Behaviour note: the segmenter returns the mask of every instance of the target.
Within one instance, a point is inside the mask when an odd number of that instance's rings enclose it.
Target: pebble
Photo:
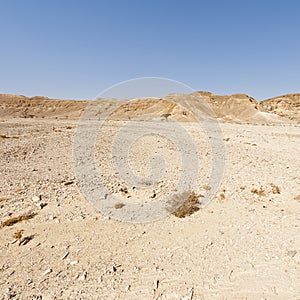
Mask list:
[[[83,281],[85,280],[87,276],[87,272],[85,272],[80,276],[79,275],[78,280]]]
[[[292,259],[297,253],[297,251],[293,250],[291,250],[287,252],[288,256],[290,256]]]
[[[130,287],[131,287],[131,285],[127,285],[125,288],[125,291],[129,291]]]
[[[32,198],[32,201],[36,202],[41,201],[41,195],[37,196],[33,196]]]
[[[156,194],[154,190],[151,196],[149,197],[154,198],[156,197]]]
[[[153,284],[154,288],[154,289],[158,289],[159,284],[159,280],[155,280]]]
[[[78,264],[78,260],[73,260],[75,261],[71,261],[70,264],[70,265],[74,265]]]
[[[52,271],[52,269],[50,268],[46,270],[43,274],[43,276],[45,276],[51,273]]]
[[[68,250],[66,253],[65,251],[65,253],[61,258],[62,260],[66,258],[69,254]]]
[[[37,207],[41,209],[43,209],[47,204],[48,203],[44,203],[40,202],[36,204]]]

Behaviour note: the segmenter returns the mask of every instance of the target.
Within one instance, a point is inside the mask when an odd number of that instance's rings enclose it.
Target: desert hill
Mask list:
[[[259,102],[259,110],[264,111],[277,114],[277,115],[299,122],[300,120],[300,94],[287,94],[289,95],[284,95],[276,97]]]
[[[78,119],[84,110],[88,107],[88,116],[94,118],[99,118],[109,111],[113,111],[111,118],[116,119],[161,120],[169,119],[179,121],[213,120],[215,117],[220,121],[236,123],[254,123],[263,124],[293,122],[299,122],[300,118],[300,94],[293,94],[278,97],[259,102],[253,98],[245,94],[236,94],[223,96],[214,94],[209,92],[198,91],[191,94],[171,94],[161,98],[153,98],[133,99],[129,103],[125,100],[115,99],[98,99],[97,101],[85,100],[67,100],[51,99],[39,96],[29,98],[24,96],[18,95],[0,94],[0,117],[29,118],[41,118]]]

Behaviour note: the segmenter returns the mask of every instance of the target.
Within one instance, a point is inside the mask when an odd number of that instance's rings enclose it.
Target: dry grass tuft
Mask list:
[[[115,204],[114,207],[115,209],[119,209],[125,206],[125,204],[120,202],[119,202]]]
[[[300,202],[300,195],[296,196],[295,195],[294,200],[295,200],[299,202]]]
[[[0,134],[0,138],[5,139],[14,138],[12,139],[16,139],[19,137],[15,136],[9,136]]]
[[[37,214],[34,213],[29,213],[15,217],[13,217],[5,221],[0,224],[0,229],[7,226],[11,226],[22,221],[31,219],[32,218]]]
[[[200,210],[200,206],[199,197],[201,197],[201,195],[197,195],[193,192],[184,192],[184,193],[177,195],[175,195],[172,199],[168,201],[166,209],[170,212],[175,216],[179,218],[184,218],[191,215],[197,211]]]
[[[219,194],[219,200],[222,200],[220,201],[225,200],[225,194],[226,193],[222,192]]]
[[[251,189],[251,193],[256,194],[259,196],[266,196],[266,194],[263,188],[261,186],[260,189],[253,188]]]
[[[13,235],[14,238],[18,240],[20,240],[22,237],[24,230],[20,230],[16,231]]]
[[[203,189],[209,191],[207,190],[211,190],[211,187],[208,185],[203,185],[202,188]]]
[[[271,184],[272,192],[274,194],[280,194],[280,189],[277,185]]]

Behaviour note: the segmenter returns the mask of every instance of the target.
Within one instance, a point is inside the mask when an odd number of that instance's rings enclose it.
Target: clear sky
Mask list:
[[[300,92],[300,1],[296,0],[153,0],[34,0],[0,0],[0,93],[22,94],[27,96],[40,95],[57,98],[84,99],[92,99],[101,91],[118,82],[138,77],[165,77],[182,82],[197,90],[205,90],[220,94],[246,93],[259,100],[283,94]]]

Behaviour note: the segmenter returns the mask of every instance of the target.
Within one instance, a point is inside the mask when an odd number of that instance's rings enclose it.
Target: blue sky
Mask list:
[[[0,0],[0,93],[22,94],[27,96],[40,95],[51,97],[77,99],[92,99],[103,90],[119,82],[139,77],[165,77],[182,82],[197,90],[207,90],[219,94],[246,93],[259,100],[282,94],[300,92],[300,1],[294,0],[254,0],[250,1],[236,0],[119,0],[88,1],[60,0],[43,1],[37,0]]]

